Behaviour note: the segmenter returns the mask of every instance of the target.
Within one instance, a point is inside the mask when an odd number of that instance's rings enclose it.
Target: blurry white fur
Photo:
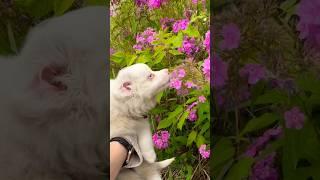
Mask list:
[[[158,162],[153,163],[143,162],[142,165],[136,168],[132,169],[123,169],[117,178],[117,180],[161,180],[161,178],[160,171],[164,168],[170,165],[174,160],[174,158],[170,158],[172,159],[169,159]]]
[[[106,167],[106,109],[106,54],[106,27],[107,9],[103,7],[88,7],[68,13],[63,16],[50,19],[38,25],[29,32],[24,46],[19,54],[13,57],[0,58],[0,80],[1,84],[0,93],[0,180],[69,180],[106,179],[107,175],[103,171]]]

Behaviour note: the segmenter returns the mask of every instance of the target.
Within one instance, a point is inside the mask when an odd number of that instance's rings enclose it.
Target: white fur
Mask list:
[[[71,12],[61,17],[52,18],[42,23],[31,30],[21,51],[17,56],[0,59],[0,79],[1,83],[0,94],[0,176],[0,180],[70,180],[104,179],[108,176],[102,172],[102,168],[106,168],[106,116],[105,112],[106,104],[106,79],[105,75],[106,67],[106,24],[107,10],[103,7],[91,7]],[[64,73],[50,80],[61,83],[67,86],[66,90],[57,91],[53,86],[42,78],[45,67],[50,67],[54,64],[65,69]]]
[[[161,178],[160,173],[151,166],[150,164],[154,163],[156,159],[156,155],[154,150],[150,125],[148,119],[144,119],[143,116],[156,105],[156,95],[168,87],[170,77],[167,68],[159,71],[152,71],[146,64],[136,64],[120,70],[115,80],[110,80],[110,126],[111,124],[110,133],[110,138],[125,135],[137,135],[138,139],[138,143],[141,150],[142,154],[148,165],[143,164],[140,169],[144,169],[149,168],[148,171],[143,171],[149,173],[144,173],[143,177],[147,179],[154,180]],[[124,86],[129,82],[128,89]],[[128,171],[123,174],[131,174]]]
[[[159,162],[151,163],[144,162],[142,165],[134,169],[123,169],[117,178],[117,180],[160,180],[162,179],[160,173],[158,172],[162,171],[160,170],[168,166],[173,162],[175,158],[171,158],[171,159],[164,160]]]

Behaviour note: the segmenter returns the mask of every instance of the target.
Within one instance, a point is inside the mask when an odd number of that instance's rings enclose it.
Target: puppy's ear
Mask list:
[[[133,94],[132,86],[132,82],[128,81],[124,81],[121,85],[120,90],[122,95],[127,97],[128,96],[132,96]]]
[[[34,83],[34,86],[38,87],[42,89],[57,91],[63,91],[67,89],[67,85],[62,82],[59,78],[66,74],[66,66],[53,64],[49,64],[51,65],[47,65],[41,68],[40,72],[36,75]]]

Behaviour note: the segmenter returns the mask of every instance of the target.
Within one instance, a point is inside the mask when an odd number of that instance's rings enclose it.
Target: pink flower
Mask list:
[[[205,39],[203,43],[204,46],[209,54],[210,54],[210,31],[211,30],[207,31],[205,35]]]
[[[265,131],[263,135],[257,138],[255,142],[249,146],[249,147],[245,153],[246,156],[250,157],[254,157],[259,154],[258,153],[258,152],[265,148],[267,144],[268,144],[270,140],[274,139],[278,139],[282,134],[282,129],[281,127],[277,127],[275,128],[270,129],[266,131]]]
[[[224,39],[219,45],[220,48],[224,50],[229,50],[233,49],[238,48],[240,41],[240,31],[237,25],[232,23],[226,25],[224,25],[221,32]]]
[[[143,46],[139,44],[137,44],[133,46],[133,48],[139,51],[142,51]]]
[[[148,0],[135,0],[136,5],[139,7],[144,5],[147,4]]]
[[[162,4],[166,3],[166,0],[135,0],[136,5],[139,7],[143,6],[148,5],[149,9],[153,9],[160,8]]]
[[[199,102],[203,103],[207,100],[206,99],[203,95],[198,97]]]
[[[186,73],[184,69],[179,69],[178,72],[178,77],[181,78],[185,77]]]
[[[187,19],[183,19],[181,20],[177,20],[173,25],[173,32],[177,33],[178,32],[181,30],[185,30],[189,24],[189,20]]]
[[[193,5],[194,4],[197,4],[198,2],[198,0],[192,0]]]
[[[301,110],[297,107],[293,107],[291,110],[287,111],[284,113],[285,123],[287,128],[299,129],[303,128],[304,123],[305,119],[304,113],[300,111]]]
[[[116,51],[112,48],[110,48],[110,55],[113,55],[115,52]]]
[[[191,110],[189,114],[188,119],[193,122],[196,121],[198,117],[197,116],[197,111],[195,110]]]
[[[196,44],[196,42],[194,38],[185,37],[182,44],[182,48],[181,46],[178,50],[183,53],[188,54],[186,55],[190,56],[199,51],[199,49]]]
[[[244,78],[247,77],[248,79],[248,83],[251,84],[255,84],[259,81],[266,78],[266,71],[265,67],[259,64],[246,64],[245,66],[241,68],[239,72],[240,76]]]
[[[171,79],[169,84],[169,88],[170,87],[178,90],[181,89],[182,83],[182,81],[178,79]]]
[[[275,166],[275,157],[276,153],[272,153],[265,158],[256,162],[253,167],[251,173],[249,180],[276,180],[280,179],[278,170],[277,169]]]
[[[185,84],[186,87],[190,89],[191,88],[196,87],[196,86],[193,82],[189,81],[188,80]]]
[[[199,148],[199,150],[198,150],[200,154],[202,157],[202,158],[207,159],[210,157],[210,149],[208,150],[206,150],[207,146],[206,144],[202,144]]]
[[[203,73],[208,81],[210,81],[210,55],[206,60],[205,58],[203,65],[202,64],[203,68],[202,69]]]
[[[150,28],[147,28],[144,32],[140,33],[136,36],[136,44],[132,47],[135,49],[140,51],[147,47],[148,47],[152,46],[152,42],[156,40],[156,34],[157,34],[154,29]]]
[[[310,45],[312,47],[319,48],[320,50],[320,10],[319,12],[320,6],[320,2],[317,0],[301,0],[299,4],[297,9],[297,13],[299,17],[299,21],[297,25],[297,30],[300,31],[300,38],[306,40],[306,44]]]
[[[149,8],[152,9],[159,8],[161,5],[162,1],[160,0],[149,0],[148,3]]]
[[[228,79],[228,64],[220,59],[220,57],[216,55],[214,55],[213,60],[213,83],[212,83],[214,87],[219,88],[223,87]]]
[[[157,132],[153,134],[152,139],[156,148],[159,149],[165,149],[167,148],[169,144],[168,142],[170,137],[170,133],[167,131],[159,131],[161,132]]]
[[[190,105],[189,105],[187,109],[189,110],[187,111],[189,111],[198,104],[198,102],[194,102]]]

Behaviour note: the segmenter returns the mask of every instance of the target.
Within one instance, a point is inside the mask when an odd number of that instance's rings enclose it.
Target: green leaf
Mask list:
[[[297,86],[298,84],[299,89],[306,91],[309,91],[318,94],[320,93],[320,80],[312,73],[311,73],[307,72],[309,73],[304,73],[298,76],[296,80]]]
[[[139,63],[145,63],[149,61],[150,59],[145,55],[140,55],[137,60],[136,62]]]
[[[183,110],[183,106],[181,105],[179,105],[175,110],[175,111],[169,113],[169,116],[165,119],[161,121],[160,122],[157,128],[157,129],[161,129],[169,127],[174,121],[174,118],[180,114],[181,114]]]
[[[249,157],[244,157],[240,159],[239,160],[239,161],[233,165],[226,177],[226,180],[240,180],[247,179],[250,173],[251,167],[254,162],[254,159]]]
[[[160,103],[161,99],[163,96],[164,92],[159,93],[156,97],[157,104],[158,103]]]
[[[210,127],[210,121],[209,121],[205,122],[205,123],[201,128],[201,130],[199,134],[202,134],[207,131]]]
[[[129,60],[128,62],[127,60],[127,66],[128,66],[132,65],[135,61],[137,57],[137,55],[133,55]]]
[[[297,0],[287,0],[285,1],[280,5],[280,9],[284,10],[285,11],[286,11],[293,7],[297,2]]]
[[[180,55],[184,54],[179,51],[174,49],[173,50],[169,50],[169,53],[173,55]]]
[[[189,25],[187,29],[182,32],[186,33],[188,36],[193,37],[200,37],[200,33],[199,33],[198,29],[195,29],[197,28],[191,25]]]
[[[215,155],[212,162],[212,166],[214,173],[215,174],[219,174],[216,171],[218,167],[223,165],[230,160],[231,160],[235,153],[235,150],[230,140],[226,138],[221,138],[213,148],[213,150],[212,154],[214,154]]]
[[[286,102],[288,98],[285,94],[278,90],[271,90],[269,91],[268,91],[264,94],[260,96],[254,101],[254,105],[269,104],[277,104],[281,103]]]
[[[124,62],[125,62],[126,58],[125,59],[125,54],[122,52],[117,52],[113,54],[110,59],[111,59],[111,61],[115,63],[120,65],[121,64]]]
[[[195,97],[193,97],[189,99],[184,103],[187,104],[191,103],[197,100],[197,98]]]
[[[155,63],[153,64],[157,64],[161,62],[165,56],[166,55],[164,51],[162,51],[156,56]]]
[[[266,113],[261,116],[250,120],[246,125],[242,132],[241,131],[240,136],[242,136],[247,133],[259,130],[263,128],[265,128],[276,122],[280,117],[276,114],[270,113]]]
[[[168,118],[171,118],[169,119],[174,118],[183,112],[183,107],[184,106],[180,105],[176,107],[175,111],[169,113]]]
[[[185,136],[176,136],[178,137],[174,137],[174,141],[178,142],[184,145],[187,143],[187,137]]]
[[[190,146],[195,140],[197,136],[197,132],[195,131],[193,131],[188,135],[187,146]]]
[[[299,162],[303,160],[310,163],[309,167],[312,169],[320,165],[320,144],[319,140],[318,135],[314,126],[310,121],[305,121],[304,127],[298,130],[294,129],[284,129],[284,144],[282,149],[283,151],[282,166],[282,170],[284,175],[284,179],[296,179],[297,175],[301,173],[304,170],[306,170],[303,165],[301,166]],[[308,173],[304,174],[304,176],[312,176],[316,179],[318,179],[319,173],[309,171]]]
[[[169,127],[173,122],[174,119],[172,118],[167,118],[165,119],[160,121],[160,123],[158,125],[157,129],[161,129]]]
[[[27,13],[35,18],[40,18],[48,14],[53,11],[54,5],[54,1],[50,0],[44,0],[40,1],[34,0],[16,0],[15,2],[17,6],[23,9],[23,11],[27,12]]]
[[[183,40],[183,36],[182,32],[179,32],[177,36],[173,37],[170,42],[172,43],[172,45],[174,48],[181,47]]]
[[[284,179],[286,179],[290,178],[290,179],[294,178],[294,174],[293,174],[296,169],[296,167],[298,160],[298,154],[296,146],[295,134],[295,130],[284,129],[284,135],[285,133],[284,140],[283,152],[282,161],[282,169],[284,177]]]
[[[186,169],[187,169],[186,180],[191,180],[192,175],[193,173],[192,174],[193,170],[192,166],[188,165],[187,164]]]
[[[185,123],[185,121],[189,115],[189,111],[184,111],[183,115],[180,117],[177,127],[179,130],[182,130],[182,128]]]
[[[54,12],[55,16],[59,16],[65,13],[65,11],[66,11],[71,7],[74,2],[74,0],[54,0]]]
[[[198,148],[203,144],[205,144],[205,140],[204,136],[203,136],[199,134],[198,135],[196,140],[196,144]]]
[[[85,5],[87,6],[91,6],[100,5],[109,6],[109,2],[111,1],[105,0],[85,0]]]

